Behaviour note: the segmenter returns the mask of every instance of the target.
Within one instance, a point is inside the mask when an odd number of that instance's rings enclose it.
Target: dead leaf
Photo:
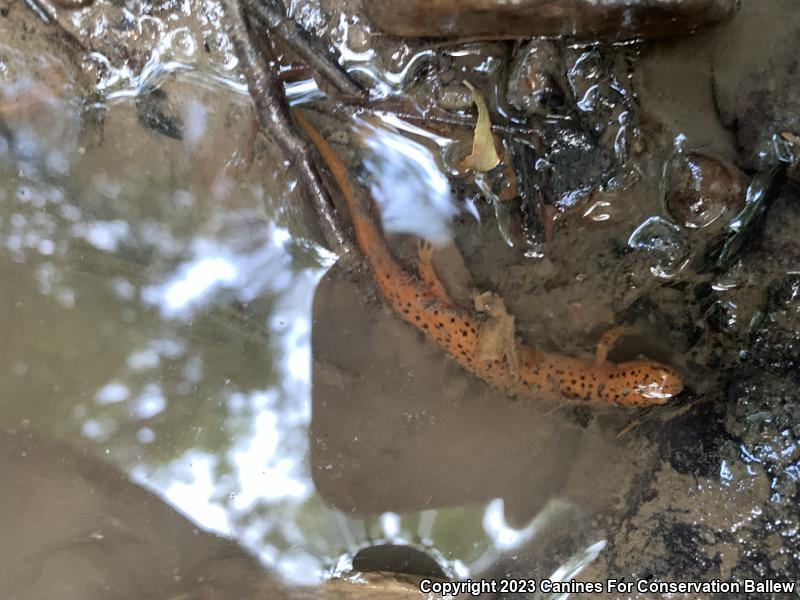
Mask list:
[[[476,353],[478,359],[484,361],[495,361],[506,362],[512,375],[516,377],[519,363],[516,350],[515,320],[513,316],[508,313],[502,298],[491,292],[486,292],[474,297],[474,307],[480,312],[485,313],[489,319],[483,323],[480,329]]]
[[[491,123],[488,109],[484,100],[476,88],[467,81],[463,81],[470,91],[478,112],[478,117],[474,132],[472,153],[459,164],[459,168],[464,170],[471,169],[478,172],[486,172],[495,168],[501,162],[497,150],[495,137],[491,130]]]

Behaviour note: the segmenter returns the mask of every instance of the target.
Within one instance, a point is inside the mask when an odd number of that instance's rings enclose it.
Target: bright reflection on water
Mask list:
[[[373,197],[380,206],[384,229],[389,232],[408,233],[441,245],[450,240],[448,225],[457,210],[452,198],[449,181],[439,168],[436,155],[426,146],[402,134],[387,123],[380,128],[362,120],[356,126],[368,150],[363,166],[370,174],[370,189]]]

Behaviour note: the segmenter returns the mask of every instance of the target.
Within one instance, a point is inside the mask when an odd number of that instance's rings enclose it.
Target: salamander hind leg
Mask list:
[[[418,269],[420,277],[427,287],[430,292],[443,306],[452,307],[453,303],[435,270],[432,262],[434,247],[430,242],[421,240],[417,242],[418,264]]]

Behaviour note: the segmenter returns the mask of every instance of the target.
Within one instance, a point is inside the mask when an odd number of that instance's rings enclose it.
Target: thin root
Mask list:
[[[226,33],[231,40],[241,68],[247,81],[250,94],[254,101],[261,130],[276,142],[294,169],[316,213],[321,231],[330,249],[341,256],[354,255],[352,243],[342,230],[337,214],[314,161],[311,148],[297,132],[291,118],[279,79],[274,73],[266,68],[265,62],[255,49],[251,41],[246,19],[242,13],[238,0],[222,0]]]
[[[365,93],[363,88],[351,78],[349,74],[339,65],[337,59],[320,40],[312,36],[301,27],[293,20],[285,15],[282,5],[274,0],[244,0],[246,11],[271,31],[269,32],[280,39],[327,81],[342,95],[352,97],[363,97]]]

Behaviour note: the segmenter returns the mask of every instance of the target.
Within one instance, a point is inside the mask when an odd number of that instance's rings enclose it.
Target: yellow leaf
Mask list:
[[[500,158],[497,152],[494,135],[491,130],[491,122],[489,116],[489,112],[484,100],[478,91],[469,82],[464,81],[471,94],[478,111],[478,117],[474,133],[472,153],[463,160],[459,165],[463,170],[470,169],[479,172],[487,172],[496,167],[500,162]]]

